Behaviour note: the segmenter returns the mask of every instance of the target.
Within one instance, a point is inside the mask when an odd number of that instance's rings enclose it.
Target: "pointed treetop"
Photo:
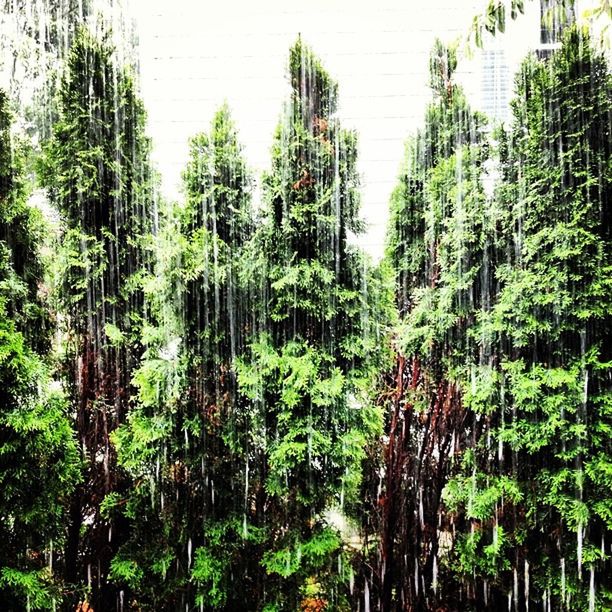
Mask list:
[[[436,95],[443,97],[449,93],[452,89],[453,76],[457,66],[457,55],[455,45],[445,45],[440,39],[436,39],[431,53],[429,62],[430,76],[430,86]]]
[[[314,116],[325,117],[329,116],[335,112],[337,107],[337,94],[338,86],[323,67],[319,59],[307,45],[303,43],[300,35],[290,50],[289,61],[289,72],[290,80],[293,91],[293,99],[301,106],[303,111],[310,110]]]

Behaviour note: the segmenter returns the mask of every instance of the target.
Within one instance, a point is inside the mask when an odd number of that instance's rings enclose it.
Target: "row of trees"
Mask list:
[[[610,301],[611,109],[612,91],[609,67],[602,54],[593,49],[585,32],[573,27],[566,32],[562,48],[545,63],[529,56],[517,76],[512,124],[485,138],[483,118],[470,110],[461,91],[452,83],[453,53],[439,47],[432,60],[434,101],[428,109],[425,128],[410,144],[400,186],[394,194],[388,254],[399,277],[398,301],[405,325],[398,338],[397,380],[391,381],[393,418],[387,455],[387,506],[381,518],[384,547],[394,566],[381,575],[382,601],[429,607],[432,601],[477,609],[507,605],[518,610],[537,604],[552,609],[605,609],[610,603],[611,458],[610,365]],[[486,161],[494,160],[498,176],[494,195],[486,197],[483,186],[492,168]]]
[[[227,106],[217,111],[209,131],[192,138],[181,203],[160,202],[145,133],[145,115],[130,71],[119,65],[108,42],[81,30],[74,39],[59,93],[58,118],[36,171],[60,217],[58,238],[49,240],[43,217],[28,205],[22,146],[11,134],[7,96],[0,97],[0,370],[3,402],[0,417],[1,485],[0,596],[8,609],[181,610],[187,609],[320,610],[484,609],[504,605],[518,611],[542,603],[550,609],[605,609],[612,597],[609,535],[612,530],[610,370],[610,167],[612,82],[606,61],[579,29],[570,29],[561,50],[544,63],[529,57],[518,76],[513,124],[491,135],[454,80],[455,53],[438,42],[430,58],[432,100],[422,130],[408,143],[406,161],[394,195],[386,258],[375,267],[356,245],[360,232],[356,133],[343,129],[337,117],[338,87],[299,38],[288,55],[291,90],[276,131],[260,211],[251,205],[252,180]],[[483,188],[495,168],[497,177],[493,194]]]

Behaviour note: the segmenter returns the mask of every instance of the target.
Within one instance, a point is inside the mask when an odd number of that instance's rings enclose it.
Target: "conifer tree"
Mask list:
[[[452,77],[457,64],[455,51],[436,41],[430,60],[430,83],[434,99],[426,109],[425,128],[407,143],[405,166],[391,201],[391,216],[386,257],[396,272],[397,302],[402,318],[396,343],[397,363],[388,378],[388,391],[383,397],[388,408],[388,440],[385,450],[385,483],[379,503],[380,551],[376,586],[382,611],[409,605],[419,609],[430,609],[438,599],[442,602],[452,601],[441,580],[438,532],[449,533],[442,509],[442,492],[452,468],[452,458],[468,436],[477,436],[480,426],[476,420],[470,422],[462,405],[462,385],[465,367],[490,357],[470,333],[482,310],[489,308],[491,246],[488,241],[493,220],[482,186],[483,166],[489,152],[484,135],[484,118],[470,109],[464,93]]]
[[[225,104],[215,115],[209,136],[202,133],[191,141],[191,160],[184,174],[187,203],[183,222],[190,247],[203,254],[203,259],[195,259],[196,270],[188,271],[183,306],[185,348],[189,386],[189,399],[185,410],[192,420],[199,417],[202,423],[193,430],[196,436],[186,462],[191,464],[190,471],[203,481],[201,511],[191,516],[194,547],[194,562],[190,573],[201,604],[211,609],[222,606],[232,609],[252,600],[254,576],[249,570],[253,539],[246,528],[245,488],[248,484],[248,450],[243,447],[247,435],[246,402],[237,393],[235,362],[244,352],[247,333],[254,325],[252,286],[248,276],[249,241],[253,232],[251,201],[251,180],[228,108]],[[206,248],[200,248],[202,238],[209,244]],[[235,581],[238,575],[243,577],[239,584]]]
[[[362,254],[349,244],[351,234],[360,232],[355,133],[341,129],[337,116],[337,86],[314,55],[300,40],[290,50],[289,75],[292,92],[276,134],[272,151],[272,169],[264,179],[266,199],[263,227],[255,239],[263,297],[261,314],[265,327],[254,336],[250,355],[242,360],[238,369],[239,388],[253,403],[250,444],[258,458],[251,472],[252,513],[249,519],[262,536],[262,565],[266,575],[262,587],[260,606],[267,605],[269,609],[294,609],[301,605],[325,605],[338,610],[347,606],[350,552],[342,538],[346,536],[359,485],[366,444],[374,438],[380,425],[379,411],[364,401],[372,339],[365,291],[367,264]]]
[[[121,464],[129,470],[137,483],[127,499],[114,498],[115,512],[124,509],[133,524],[133,537],[122,549],[112,564],[119,578],[121,567],[134,588],[139,605],[178,610],[197,603],[207,609],[232,609],[251,600],[248,574],[238,583],[234,577],[244,574],[239,565],[249,562],[248,539],[243,533],[245,464],[240,442],[245,435],[243,403],[237,398],[234,361],[243,349],[250,310],[249,285],[243,281],[241,270],[252,228],[250,201],[251,181],[228,107],[224,106],[215,114],[210,132],[198,134],[190,141],[190,158],[184,174],[184,204],[177,206],[166,218],[158,242],[160,256],[158,274],[151,281],[151,297],[156,325],[148,330],[147,351],[135,378],[139,391],[139,404],[115,437]]]
[[[118,596],[107,581],[110,560],[123,536],[124,524],[106,521],[100,514],[100,505],[105,495],[126,485],[117,468],[109,434],[125,419],[130,404],[131,374],[140,356],[140,324],[143,314],[143,296],[140,279],[150,265],[144,237],[152,231],[153,209],[152,180],[148,162],[149,142],[144,133],[144,112],[136,93],[133,77],[125,68],[117,65],[110,46],[83,29],[75,37],[60,90],[60,116],[47,151],[44,172],[51,200],[57,207],[65,227],[59,258],[59,296],[66,315],[66,369],[76,415],[75,428],[87,467],[85,480],[73,497],[66,557],[67,563],[66,576],[71,583],[85,583],[92,592],[90,602],[95,609],[112,609]]]
[[[44,222],[41,213],[28,205],[22,151],[11,135],[11,115],[6,94],[0,90],[0,491],[0,600],[4,610],[49,610],[63,601],[63,585],[56,569],[63,561],[59,553],[64,542],[67,501],[80,476],[78,451],[68,414],[68,404],[62,391],[52,390],[48,358],[49,346],[49,308],[42,296],[43,266],[40,251],[43,241]]]

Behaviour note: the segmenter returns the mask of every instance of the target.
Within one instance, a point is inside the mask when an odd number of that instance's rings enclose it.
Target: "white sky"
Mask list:
[[[291,0],[271,0],[210,2],[206,0],[131,0],[140,43],[141,87],[149,119],[149,132],[154,142],[154,158],[163,178],[163,192],[170,197],[180,196],[180,173],[187,159],[187,139],[198,131],[207,130],[215,110],[226,99],[230,105],[248,161],[257,178],[268,165],[273,132],[287,94],[286,67],[288,52],[299,32],[340,85],[340,112],[344,126],[356,129],[359,136],[359,165],[362,187],[362,214],[369,226],[360,244],[376,257],[382,255],[389,197],[395,183],[403,154],[403,144],[407,136],[422,124],[424,106],[431,96],[427,87],[428,56],[436,35],[447,42],[466,33],[475,14],[483,9],[484,0],[318,0],[295,2]],[[458,76],[477,98],[479,85],[478,62],[460,61]],[[528,39],[535,36],[530,27]],[[540,4],[532,1],[533,10]]]

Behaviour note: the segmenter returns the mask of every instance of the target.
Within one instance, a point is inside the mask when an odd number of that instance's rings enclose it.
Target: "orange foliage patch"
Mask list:
[[[314,597],[307,597],[303,599],[300,605],[302,612],[324,612],[327,608],[327,601],[323,599]]]
[[[315,135],[318,134],[324,134],[328,129],[328,122],[326,118],[315,117],[313,121],[313,126]]]
[[[292,189],[297,190],[312,185],[315,181],[313,177],[309,173],[307,170],[302,170],[302,177],[292,185]]]

